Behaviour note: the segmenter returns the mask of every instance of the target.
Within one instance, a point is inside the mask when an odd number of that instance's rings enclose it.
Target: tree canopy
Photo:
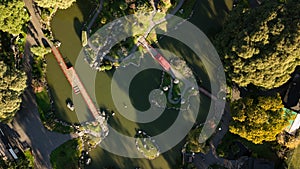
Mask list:
[[[11,68],[4,63],[5,62],[0,61],[0,122],[9,122],[14,116],[17,110],[19,109],[21,101],[21,97],[20,96],[26,87],[26,82],[27,78],[26,75],[18,70],[14,69],[9,69]]]
[[[258,144],[262,143],[264,141],[272,141],[276,140],[276,136],[286,128],[289,123],[288,121],[291,117],[291,115],[285,113],[283,109],[283,105],[281,99],[278,94],[277,96],[267,97],[246,98],[240,99],[236,101],[231,104],[231,111],[233,120],[232,121],[229,128],[229,131],[235,134],[237,134],[241,137],[253,142],[253,143]]]
[[[186,150],[189,152],[193,152],[198,153],[200,152],[205,153],[209,150],[209,146],[208,146],[205,141],[205,143],[200,143],[199,140],[199,136],[202,130],[202,127],[199,127],[190,131],[187,137],[187,138],[186,142],[187,140]]]
[[[223,61],[227,74],[231,80],[241,86],[247,86],[249,83],[269,89],[280,86],[289,80],[291,74],[300,63],[300,3],[296,0],[289,0],[285,3],[281,3],[277,1],[266,0],[259,6],[253,9],[246,9],[242,7],[238,7],[232,11],[230,16],[222,31],[216,36],[215,43],[217,49]]]
[[[0,30],[7,32],[10,34],[14,35],[18,35],[23,32],[25,32],[23,30],[26,25],[25,25],[29,20],[30,19],[26,9],[24,6],[25,5],[23,1],[24,0],[3,0],[5,1],[0,1]]]
[[[40,46],[32,46],[30,49],[30,50],[34,55],[33,59],[33,63],[32,67],[33,77],[40,80],[45,77],[46,71],[46,62],[44,58],[45,55],[51,52],[51,48],[47,48]]]
[[[37,4],[39,6],[45,8],[53,8],[66,9],[70,7],[76,0],[34,0]]]
[[[31,52],[35,55],[40,57],[44,57],[46,54],[51,53],[51,48],[48,47],[48,48],[40,46],[32,46],[30,49]]]

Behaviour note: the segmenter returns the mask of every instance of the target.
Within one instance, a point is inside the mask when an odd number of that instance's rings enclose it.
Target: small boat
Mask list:
[[[74,105],[70,100],[67,104],[67,107],[72,111],[74,111],[75,108]]]

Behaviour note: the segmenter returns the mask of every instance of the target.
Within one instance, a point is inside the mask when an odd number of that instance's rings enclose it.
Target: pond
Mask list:
[[[113,72],[104,73],[98,71],[95,82],[97,103],[101,108],[105,108],[116,113],[114,117],[109,119],[109,123],[116,131],[129,136],[134,136],[136,133],[136,128],[141,128],[147,131],[151,135],[155,135],[162,132],[172,125],[177,116],[178,112],[174,110],[165,110],[163,114],[155,120],[149,123],[137,123],[129,120],[119,114],[115,107],[111,94],[111,84]],[[60,51],[67,61],[74,65],[81,48],[81,29],[82,25],[96,6],[89,3],[85,0],[78,0],[73,6],[65,10],[59,10],[53,18],[51,25],[55,38],[61,41]],[[138,166],[142,168],[160,168],[164,169],[171,168],[176,168],[181,162],[181,149],[184,142],[181,142],[176,146],[163,154],[154,160],[138,159],[133,159],[119,156],[111,153],[99,147],[91,152],[92,162],[88,168],[101,168],[105,167],[124,168],[133,168]],[[66,99],[72,98],[72,90],[69,84],[53,56],[50,54],[46,56],[47,64],[47,78],[54,101],[56,110],[56,115],[62,119],[71,122],[78,122],[77,115],[66,107]],[[149,92],[154,89],[157,89],[160,83],[161,71],[150,69],[139,73],[132,82],[130,88],[130,96],[132,104],[139,110],[145,110],[149,108],[150,104],[148,100]],[[206,73],[200,61],[188,60],[194,56],[187,46],[175,43],[172,39],[164,38],[158,45],[163,48],[171,51],[182,56],[191,56],[186,58],[187,60],[204,82],[202,85],[208,88],[210,87]],[[199,16],[214,23],[221,22],[224,17],[224,2],[222,1],[221,5],[214,7],[214,10],[222,8],[222,15],[220,21],[216,19],[217,13],[215,17],[208,17],[209,14],[199,11],[195,11],[194,17],[190,20],[195,20],[196,24],[201,26],[205,25],[204,29],[211,30],[205,23],[199,22]],[[210,105],[210,101],[206,96],[200,95],[201,104],[198,118],[198,122],[204,122]],[[195,6],[199,9],[203,9],[207,6],[211,9],[214,4],[199,3]],[[215,25],[214,30],[218,29],[220,24]]]

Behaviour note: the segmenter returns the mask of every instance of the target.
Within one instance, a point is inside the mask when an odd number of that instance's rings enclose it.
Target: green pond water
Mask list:
[[[129,120],[119,114],[114,105],[111,94],[111,80],[113,72],[105,73],[98,71],[95,82],[95,93],[99,107],[112,110],[116,113],[115,117],[109,119],[109,124],[117,131],[125,135],[133,136],[136,132],[135,128],[141,128],[147,131],[151,135],[155,135],[164,131],[171,126],[177,116],[178,112],[174,110],[167,110],[157,119],[149,123],[137,123]],[[62,45],[59,49],[68,62],[74,65],[81,48],[81,28],[84,21],[96,6],[89,3],[83,0],[80,0],[67,10],[59,10],[54,17],[51,24],[55,38],[61,41]],[[181,149],[184,142],[180,142],[177,146],[166,152],[154,160],[138,159],[134,159],[118,156],[107,151],[99,147],[92,151],[91,155],[93,162],[86,168],[97,169],[106,167],[123,168],[133,168],[138,166],[145,169],[152,168],[160,168],[162,169],[175,168],[181,163]],[[54,99],[56,110],[56,115],[60,118],[70,122],[78,122],[77,115],[66,107],[66,98],[72,98],[72,90],[68,82],[59,67],[54,57],[51,54],[46,57],[47,61],[47,79]],[[212,34],[218,30],[226,15],[227,6],[231,5],[229,1],[226,3],[222,0],[221,2],[217,1],[197,3],[195,14],[191,21],[201,28],[205,33]],[[149,92],[154,89],[157,89],[160,83],[161,71],[151,69],[139,73],[133,80],[130,87],[130,98],[133,104],[137,109],[142,110],[148,109],[150,105],[148,100]],[[196,58],[195,54],[189,50],[189,48],[168,38],[165,38],[160,41],[159,46],[186,58],[197,74],[201,77],[203,84],[206,88],[210,87],[206,73],[200,60]],[[204,123],[210,104],[210,100],[205,96],[200,95],[201,104],[197,120]],[[216,5],[211,2],[216,2]]]

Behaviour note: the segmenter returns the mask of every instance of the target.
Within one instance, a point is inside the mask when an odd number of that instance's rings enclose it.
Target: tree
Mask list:
[[[47,48],[39,46],[34,46],[30,48],[30,51],[35,55],[41,57],[43,57],[47,54],[51,52],[51,48]]]
[[[33,163],[33,157],[30,153],[30,157],[28,156],[26,156],[27,151],[25,151],[24,156],[20,155],[17,161],[10,161],[10,159],[4,160],[1,158],[0,161],[0,169],[33,169],[34,167],[32,163]]]
[[[7,32],[10,34],[15,35],[19,35],[19,34],[24,32],[24,28],[26,27],[26,24],[29,20],[30,19],[28,14],[26,8],[24,8],[24,4],[23,0],[3,0],[5,1],[0,1],[0,30]]]
[[[207,142],[203,143],[200,143],[199,140],[199,136],[202,130],[202,127],[199,127],[190,131],[187,137],[187,144],[186,148],[188,152],[192,152],[197,153],[201,152],[204,153],[208,152],[209,148],[209,146],[205,143]]]
[[[39,6],[43,8],[53,8],[66,9],[70,7],[76,0],[34,0],[37,4]]]
[[[275,96],[265,97],[249,98],[251,97],[240,99],[232,103],[231,106],[232,121],[228,130],[232,133],[237,134],[241,137],[251,141],[256,144],[260,144],[264,141],[272,141],[276,140],[276,136],[286,128],[289,124],[288,120],[290,120],[292,115],[284,113],[283,106],[281,99],[279,95]]]
[[[217,49],[223,61],[229,79],[241,86],[247,86],[249,83],[269,89],[280,86],[289,80],[291,74],[300,63],[300,9],[300,3],[296,0],[289,0],[285,3],[281,3],[277,1],[265,0],[259,7],[252,9],[247,9],[239,7],[233,10],[222,32],[221,32],[216,36],[215,43]]]
[[[51,48],[47,48],[39,46],[34,46],[30,48],[31,52],[34,54],[33,61],[32,70],[34,79],[33,84],[35,86],[42,86],[45,84],[39,84],[39,81],[34,81],[37,80],[43,80],[44,76],[45,78],[46,70],[46,62],[44,56],[49,53],[51,52]]]
[[[4,62],[0,61],[0,122],[9,122],[13,118],[15,114],[19,109],[21,101],[21,97],[20,96],[26,87],[26,82],[27,78],[25,74],[25,73],[15,69],[12,69],[5,64]]]

